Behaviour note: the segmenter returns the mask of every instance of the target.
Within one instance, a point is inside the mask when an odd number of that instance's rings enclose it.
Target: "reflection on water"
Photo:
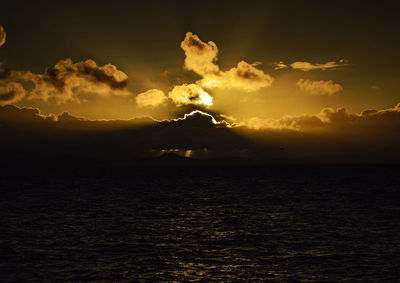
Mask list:
[[[303,281],[372,280],[381,281],[395,281],[399,276],[399,263],[395,259],[399,253],[400,233],[398,168],[360,167],[333,168],[329,167],[283,167],[274,168],[166,169],[134,169],[122,172],[60,174],[62,173],[33,174],[29,177],[14,176],[1,179],[0,222],[0,281],[151,281],[236,281],[240,280]]]

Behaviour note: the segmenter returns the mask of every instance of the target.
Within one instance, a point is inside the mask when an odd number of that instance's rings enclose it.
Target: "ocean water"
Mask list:
[[[209,282],[268,281],[275,282],[319,282],[323,281],[374,282],[394,282],[400,279],[400,184],[399,167],[391,166],[305,166],[198,168],[163,167],[159,168],[132,168],[57,170],[25,170],[3,175],[0,179],[1,194],[0,205],[0,282]]]

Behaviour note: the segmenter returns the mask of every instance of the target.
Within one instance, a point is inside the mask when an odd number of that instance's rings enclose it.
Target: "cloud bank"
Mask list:
[[[263,119],[258,117],[254,117],[246,121],[244,124],[247,128],[258,130],[268,129],[273,130],[292,130],[304,132],[317,131],[331,131],[336,132],[344,130],[350,130],[356,132],[365,130],[371,133],[376,132],[389,130],[394,130],[393,134],[400,135],[400,103],[395,106],[396,107],[380,110],[365,110],[358,114],[350,114],[346,108],[339,108],[335,109],[327,107],[321,110],[318,114],[312,115],[286,116],[279,119]]]
[[[0,106],[0,132],[4,133],[0,142],[3,161],[31,160],[35,162],[43,158],[52,162],[66,159],[73,163],[77,160],[94,161],[125,161],[162,154],[166,152],[180,152],[194,156],[198,153],[201,158],[229,157],[238,156],[275,163],[284,162],[306,163],[313,162],[323,163],[340,162],[349,163],[372,162],[400,162],[400,103],[392,108],[377,110],[366,110],[358,114],[349,113],[345,108],[332,109],[327,107],[314,115],[287,116],[276,120],[255,118],[233,125],[223,121],[216,121],[213,116],[201,111],[195,111],[177,119],[158,121],[147,118],[124,120],[96,121],[75,117],[67,113],[59,115],[42,115],[38,109],[17,107],[12,105]]]

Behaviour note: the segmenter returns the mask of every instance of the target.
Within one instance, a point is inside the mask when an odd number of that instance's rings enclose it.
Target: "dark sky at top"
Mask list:
[[[191,31],[205,38],[216,41],[228,56],[246,55],[249,61],[253,59],[273,61],[298,59],[311,60],[324,60],[326,56],[351,59],[353,63],[362,63],[370,66],[392,68],[399,60],[398,49],[400,40],[396,34],[399,21],[393,1],[197,1],[21,1],[9,1],[3,8],[2,25],[6,27],[9,35],[7,44],[2,52],[16,67],[37,69],[38,71],[64,57],[71,57],[78,60],[89,57],[105,61],[113,60],[116,64],[122,64],[127,60],[133,60],[143,63],[162,67],[171,65],[169,56],[183,57],[178,45],[186,31]]]

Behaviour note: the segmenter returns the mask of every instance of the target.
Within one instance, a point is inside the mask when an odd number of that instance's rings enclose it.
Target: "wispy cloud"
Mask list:
[[[344,59],[342,59],[337,62],[335,61],[331,61],[324,63],[312,63],[304,61],[300,61],[292,63],[293,64],[288,65],[281,61],[277,63],[274,63],[274,68],[275,70],[291,68],[292,69],[304,71],[321,70],[332,70],[345,67],[349,65]]]
[[[301,90],[309,94],[314,95],[328,95],[330,96],[335,94],[343,90],[343,87],[339,84],[335,83],[331,80],[327,81],[319,80],[321,81],[314,81],[310,80],[300,79],[296,84]]]

